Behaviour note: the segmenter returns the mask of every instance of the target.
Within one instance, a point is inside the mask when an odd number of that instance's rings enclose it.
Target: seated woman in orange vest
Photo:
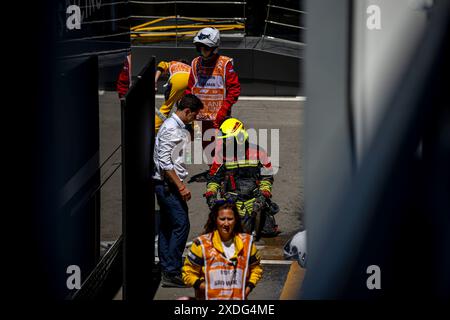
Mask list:
[[[240,216],[235,203],[217,203],[213,208],[206,223],[204,234],[194,240],[182,269],[182,278],[186,285],[194,287],[197,299],[216,300],[245,300],[262,276],[263,271],[260,262],[260,256],[251,235],[243,233]]]
[[[157,133],[164,120],[168,117],[175,103],[179,101],[183,96],[188,84],[189,76],[191,68],[188,61],[181,59],[177,61],[169,61],[171,62],[162,61],[158,64],[155,76],[155,93],[156,91],[156,84],[161,75],[168,74],[169,78],[166,84],[166,90],[164,94],[165,100],[163,104],[160,108],[155,110],[155,132]]]

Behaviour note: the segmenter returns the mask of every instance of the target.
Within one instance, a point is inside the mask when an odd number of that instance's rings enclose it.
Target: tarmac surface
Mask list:
[[[280,211],[275,217],[281,232],[276,238],[263,238],[256,243],[262,255],[264,272],[263,277],[251,294],[248,299],[279,299],[289,271],[291,262],[283,259],[282,247],[290,237],[302,228],[302,220],[304,207],[302,162],[302,149],[303,141],[302,134],[304,102],[298,101],[245,100],[244,98],[233,105],[232,114],[244,122],[246,128],[267,129],[268,133],[267,150],[274,166],[278,165],[278,171],[275,176],[273,188],[273,200],[280,206]],[[121,125],[120,120],[120,104],[116,93],[110,91],[100,92],[100,143],[101,163],[105,162],[101,170],[102,183],[109,178],[102,188],[101,193],[101,239],[104,245],[115,241],[121,233],[122,221],[120,150]],[[187,185],[192,194],[192,199],[188,202],[190,222],[191,226],[188,241],[192,240],[201,233],[208,214],[208,208],[202,195],[205,190],[205,182],[196,182]],[[156,294],[155,299],[175,299],[181,296],[193,296],[193,289],[165,288],[160,287]],[[188,178],[207,169],[207,164],[193,164],[188,166],[189,174]],[[270,139],[276,136],[271,129],[279,129],[279,139],[274,141],[273,146]],[[278,142],[279,152],[278,162],[272,154]],[[156,99],[156,106],[161,105],[163,99]],[[121,299],[120,291],[115,299]]]

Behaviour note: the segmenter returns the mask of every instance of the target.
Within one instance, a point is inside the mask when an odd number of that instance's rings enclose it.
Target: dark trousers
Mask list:
[[[158,239],[158,253],[161,267],[163,272],[171,274],[180,273],[182,265],[182,256],[188,236],[190,228],[188,213],[188,207],[186,202],[182,200],[176,187],[168,187],[160,182],[155,182],[155,191],[160,209],[160,223]]]

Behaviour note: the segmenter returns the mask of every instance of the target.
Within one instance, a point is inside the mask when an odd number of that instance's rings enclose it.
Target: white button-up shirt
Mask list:
[[[186,146],[190,138],[189,132],[185,129],[185,125],[177,115],[174,112],[171,117],[164,121],[158,132],[155,142],[154,155],[155,173],[153,178],[160,180],[164,180],[163,171],[174,170],[181,181],[183,181],[188,175],[184,159]]]

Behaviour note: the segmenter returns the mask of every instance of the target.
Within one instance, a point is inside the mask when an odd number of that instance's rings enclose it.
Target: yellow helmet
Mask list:
[[[239,120],[235,118],[230,118],[226,120],[225,120],[220,127],[220,133],[218,134],[218,138],[222,139],[226,139],[231,137],[235,138],[238,144],[243,144],[248,138],[248,134],[244,127],[243,123]]]

